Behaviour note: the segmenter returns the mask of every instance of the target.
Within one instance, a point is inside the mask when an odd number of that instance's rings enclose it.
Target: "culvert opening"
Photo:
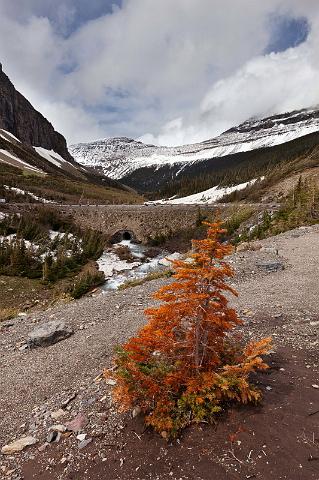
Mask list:
[[[117,231],[111,238],[111,243],[119,243],[124,240],[126,241],[130,241],[135,242],[137,241],[134,232],[133,232],[129,230],[119,230],[121,231]]]

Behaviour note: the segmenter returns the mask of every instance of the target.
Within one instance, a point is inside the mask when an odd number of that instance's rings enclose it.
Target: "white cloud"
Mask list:
[[[122,8],[85,23],[66,38],[62,30],[75,21],[77,1],[58,2],[53,19],[49,0],[33,0],[20,12],[18,4],[9,0],[0,0],[0,55],[5,69],[16,85],[52,122],[56,128],[64,133],[70,143],[114,135],[142,136],[150,141],[168,144],[186,143],[207,138],[251,116],[298,108],[319,102],[318,81],[318,6],[316,0],[269,0],[265,2],[249,0],[163,0],[156,2],[145,0],[125,0]],[[283,53],[266,56],[262,55],[270,40],[269,14],[305,15],[312,24],[312,33],[305,44]],[[39,16],[47,3],[48,18]],[[61,29],[56,28],[57,21]]]

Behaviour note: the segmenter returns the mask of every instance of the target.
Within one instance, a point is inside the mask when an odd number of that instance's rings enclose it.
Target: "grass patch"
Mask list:
[[[146,282],[162,278],[169,278],[172,276],[173,272],[169,269],[164,269],[166,270],[158,270],[150,273],[144,277],[139,279],[129,280],[119,286],[118,290],[125,290],[125,289],[145,284]]]

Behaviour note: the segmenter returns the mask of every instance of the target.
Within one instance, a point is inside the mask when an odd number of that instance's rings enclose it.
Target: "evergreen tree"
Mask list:
[[[253,342],[243,347],[231,334],[232,330],[241,323],[234,309],[229,306],[226,294],[237,294],[225,281],[234,274],[232,269],[223,259],[231,250],[231,246],[219,243],[218,237],[224,233],[219,223],[208,224],[208,236],[203,240],[193,241],[193,253],[190,261],[174,261],[175,281],[169,285],[162,288],[155,294],[155,298],[163,303],[158,307],[147,309],[148,324],[140,330],[138,334],[117,350],[115,361],[116,368],[115,373],[106,372],[106,376],[113,376],[118,383],[114,391],[114,398],[124,410],[138,404],[146,415],[146,423],[166,435],[176,435],[178,431],[189,423],[213,420],[215,414],[221,411],[227,401],[232,400],[245,403],[259,401],[261,393],[249,383],[250,372],[268,368],[260,356],[269,350],[270,339]]]

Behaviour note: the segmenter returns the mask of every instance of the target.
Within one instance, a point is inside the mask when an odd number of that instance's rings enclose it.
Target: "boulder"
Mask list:
[[[285,269],[284,268],[284,264],[280,262],[275,260],[273,261],[263,261],[257,262],[257,267],[262,270],[269,272],[274,272]]]
[[[29,347],[46,347],[54,344],[62,340],[67,338],[73,334],[73,329],[62,321],[51,321],[37,327],[32,331],[29,334],[27,341]]]
[[[256,242],[243,242],[236,246],[236,252],[254,251],[257,251],[262,249],[262,245],[260,242],[254,241]]]

